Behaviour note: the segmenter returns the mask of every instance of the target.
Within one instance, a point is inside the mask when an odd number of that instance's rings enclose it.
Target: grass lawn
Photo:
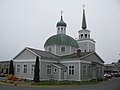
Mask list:
[[[94,80],[91,80],[87,81],[89,80],[85,81],[66,81],[68,80],[62,81],[58,81],[52,80],[46,81],[36,82],[32,82],[31,85],[36,85],[37,86],[42,85],[46,86],[47,85],[57,85],[55,86],[60,85],[67,85],[65,86],[69,85],[72,86],[81,85],[85,85],[96,84],[107,81],[107,79],[92,79]]]
[[[6,81],[0,82],[0,84],[6,84],[20,86],[73,86],[84,85],[88,85],[97,84],[107,81],[107,79],[93,79],[93,80],[79,81],[66,81],[68,80],[62,81],[51,80],[45,81],[36,82],[30,81]]]

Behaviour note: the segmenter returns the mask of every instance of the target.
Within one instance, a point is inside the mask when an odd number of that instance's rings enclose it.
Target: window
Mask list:
[[[57,29],[60,30],[60,28]]]
[[[24,65],[23,69],[23,73],[27,73],[27,65]]]
[[[65,47],[61,47],[61,52],[65,52]]]
[[[8,68],[6,68],[6,74],[10,73],[8,72]]]
[[[51,75],[52,73],[52,66],[51,65],[47,65],[47,75]]]
[[[51,52],[51,47],[49,47],[49,52]]]
[[[57,72],[57,70],[58,69],[54,68],[54,72]]]
[[[73,66],[69,66],[69,75],[74,75],[75,71],[75,67]]]
[[[83,75],[85,75],[87,74],[86,71],[87,73],[86,66],[83,66]]]
[[[102,67],[99,67],[99,74],[101,77],[102,73]]]
[[[20,65],[17,65],[17,71],[16,69],[17,73],[20,73]]]
[[[85,38],[87,38],[87,34],[85,34]]]
[[[90,75],[91,75],[91,66],[88,66],[87,74]]]
[[[99,76],[99,67],[96,67],[96,74],[98,78]]]
[[[34,69],[35,65],[31,65],[31,74],[35,73],[34,72]]]
[[[83,36],[83,34],[81,34],[81,39]]]
[[[61,30],[63,30],[63,27],[61,27]]]
[[[61,31],[59,26],[57,32],[59,34],[60,34],[60,30]]]

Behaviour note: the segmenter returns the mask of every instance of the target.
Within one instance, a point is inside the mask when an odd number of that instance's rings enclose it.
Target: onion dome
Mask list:
[[[59,27],[57,26],[62,26],[66,27],[68,25],[63,21],[63,17],[61,15],[61,18],[59,22],[58,22],[56,26]]]

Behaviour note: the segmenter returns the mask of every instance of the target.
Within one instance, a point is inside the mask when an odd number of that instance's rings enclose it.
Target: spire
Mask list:
[[[82,25],[82,29],[86,29],[87,27],[85,15],[85,8],[84,10],[85,5],[83,5],[83,12]]]

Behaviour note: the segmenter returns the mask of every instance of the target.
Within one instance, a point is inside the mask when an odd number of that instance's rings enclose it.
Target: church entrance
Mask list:
[[[67,72],[68,71],[64,70],[64,78],[66,81],[67,77]]]

